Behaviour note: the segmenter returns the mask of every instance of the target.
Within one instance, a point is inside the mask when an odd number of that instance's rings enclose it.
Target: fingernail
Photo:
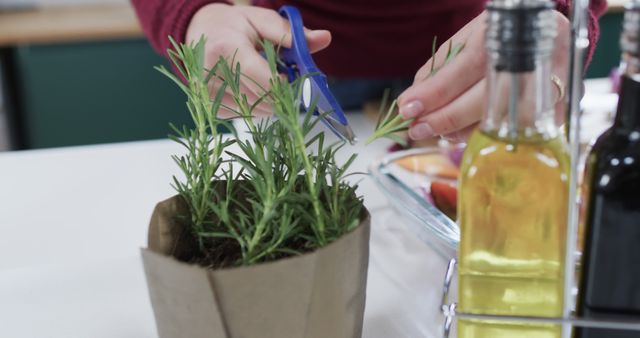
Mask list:
[[[419,140],[427,138],[433,136],[433,131],[431,127],[428,123],[420,123],[414,126],[415,127],[410,128],[409,133],[410,138],[414,140]]]
[[[324,30],[311,30],[310,32],[309,30],[309,35],[312,36],[318,36],[325,33],[326,32],[328,31]]]
[[[401,106],[399,111],[401,115],[405,118],[411,118],[415,117],[423,112],[424,108],[421,102],[419,101],[413,101]]]

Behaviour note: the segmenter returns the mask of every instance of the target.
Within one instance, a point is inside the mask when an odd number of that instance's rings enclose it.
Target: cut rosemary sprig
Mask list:
[[[401,132],[406,131],[413,121],[412,119],[405,120],[397,111],[397,101],[393,100],[387,108],[387,104],[389,96],[389,90],[385,90],[378,114],[378,118],[374,132],[367,140],[365,144],[369,144],[374,141],[381,138],[387,138],[405,146],[407,141],[402,137],[397,134]]]
[[[456,43],[455,46],[450,38],[449,42],[448,47],[444,62],[439,67],[435,67],[436,57],[436,47],[437,37],[434,37],[432,48],[431,68],[430,72],[425,79],[430,77],[437,73],[441,69],[454,59],[465,47],[465,43]]]
[[[408,130],[408,127],[413,123],[414,118],[404,119],[398,112],[395,99],[388,108],[386,108],[389,94],[389,90],[385,91],[379,113],[379,117],[373,134],[367,139],[366,144],[369,144],[378,139],[383,138],[388,138],[403,146],[407,145],[406,139],[397,134]],[[437,37],[433,37],[432,45],[431,68],[425,79],[431,77],[456,57],[464,48],[465,43],[458,43],[454,45],[450,38],[447,51],[443,64],[435,68],[436,58]]]

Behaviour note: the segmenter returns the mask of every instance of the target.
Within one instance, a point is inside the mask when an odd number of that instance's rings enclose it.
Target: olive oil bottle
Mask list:
[[[640,4],[635,0],[626,8],[621,44],[623,55],[621,82],[618,107],[613,126],[597,139],[587,159],[586,197],[585,238],[577,312],[580,316],[591,319],[614,319],[640,322],[640,98]],[[576,328],[575,338],[640,338],[640,331],[630,331],[607,329]]]
[[[459,311],[476,314],[554,317],[562,316],[563,308],[564,264],[569,182],[569,157],[566,142],[555,123],[554,98],[558,94],[551,81],[550,60],[556,34],[556,22],[552,11],[553,3],[549,1],[494,1],[487,4],[488,16],[486,43],[489,59],[487,74],[488,96],[486,114],[478,129],[471,136],[462,160],[458,206],[461,231],[459,258]],[[480,320],[458,320],[458,338],[560,338],[563,330],[559,325]]]

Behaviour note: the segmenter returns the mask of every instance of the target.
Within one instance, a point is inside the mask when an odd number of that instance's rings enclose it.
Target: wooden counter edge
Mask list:
[[[113,5],[93,5],[53,7],[12,12],[0,12],[0,47],[25,44],[40,44],[63,43],[143,37],[135,12],[129,4],[117,4]]]
[[[607,0],[608,5],[607,12],[608,13],[616,13],[623,12],[625,9],[625,5],[630,1],[628,0]]]

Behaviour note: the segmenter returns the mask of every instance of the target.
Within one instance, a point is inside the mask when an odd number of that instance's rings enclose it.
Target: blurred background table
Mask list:
[[[169,121],[179,125],[188,123],[189,114],[183,114],[184,98],[174,85],[153,69],[154,65],[168,65],[165,59],[153,51],[142,33],[133,9],[126,0],[92,1],[70,3],[52,0],[41,6],[0,11],[0,139],[0,149],[27,149],[163,138],[170,132]]]

